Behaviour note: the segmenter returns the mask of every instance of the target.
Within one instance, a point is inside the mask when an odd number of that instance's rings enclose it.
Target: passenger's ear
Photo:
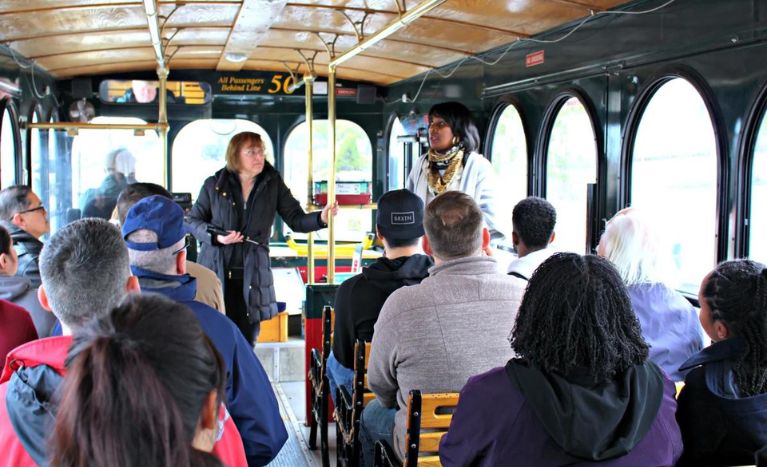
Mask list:
[[[186,259],[187,255],[185,250],[183,250],[176,255],[176,266],[177,274],[182,275],[186,274],[187,270],[186,265]]]
[[[482,249],[486,251],[489,247],[491,238],[489,231],[486,227],[483,227],[482,234]]]
[[[556,234],[553,230],[552,233],[549,239],[549,241],[548,243],[550,244],[554,242],[556,235]]]
[[[5,270],[9,260],[8,254],[4,253],[0,253],[0,269]]]
[[[218,412],[220,405],[218,401],[217,392],[213,389],[208,395],[205,400],[200,414],[192,443],[194,448],[204,452],[211,452],[215,444],[218,430]]]
[[[729,329],[726,323],[721,320],[715,320],[713,324],[714,332],[716,337],[716,341],[720,341],[725,340],[731,337]]]
[[[10,221],[11,221],[11,223],[23,229],[26,225],[26,224],[22,215],[18,213],[15,213],[12,217]]]
[[[512,236],[511,234],[512,240],[512,244],[515,246],[519,245],[520,241],[518,234],[517,235],[516,231],[512,231]]]
[[[127,292],[130,293],[140,293],[140,287],[138,278],[135,276],[131,275],[128,279],[125,287]]]
[[[422,248],[425,254],[429,256],[433,256],[433,255],[428,239],[426,235],[422,235]]]
[[[52,309],[49,303],[49,301],[43,285],[40,285],[37,292],[38,300],[42,308],[47,311],[52,313]]]

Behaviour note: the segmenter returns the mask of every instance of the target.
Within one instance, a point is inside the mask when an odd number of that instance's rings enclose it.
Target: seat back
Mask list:
[[[409,395],[407,421],[406,442],[406,447],[404,467],[423,466],[441,466],[438,455],[440,440],[449,428],[454,410],[458,403],[459,393],[455,392],[449,393],[431,393],[423,394],[418,390],[412,390]]]

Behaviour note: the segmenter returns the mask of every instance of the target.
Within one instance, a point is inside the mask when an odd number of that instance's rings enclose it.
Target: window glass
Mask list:
[[[675,78],[662,85],[651,98],[641,116],[632,153],[631,182],[631,205],[643,209],[662,237],[659,259],[668,258],[664,265],[664,280],[677,289],[695,294],[703,277],[716,263],[717,154],[715,136],[711,118],[704,102],[697,90],[687,80]]]
[[[398,141],[398,137],[406,135],[406,132],[399,118],[395,118],[391,128],[389,140],[388,177],[388,191],[404,188],[406,179],[405,168],[405,156],[404,145],[405,143]]]
[[[205,179],[225,166],[225,157],[228,144],[232,137],[239,133],[247,131],[258,133],[261,137],[265,144],[267,160],[274,166],[274,154],[272,142],[267,132],[259,125],[251,121],[235,119],[203,119],[192,122],[184,127],[178,134],[174,141],[172,151],[172,189],[176,192],[191,192],[194,200],[198,195]]]
[[[45,161],[46,154],[42,152],[46,149],[44,138],[44,131],[34,128],[29,131],[30,139],[30,159],[32,173],[31,184],[31,189],[43,199],[43,194],[47,188],[43,184],[44,179],[42,175],[42,167]],[[37,111],[33,111],[31,118],[32,123],[39,123],[40,119]]]
[[[48,139],[48,156],[45,164],[41,164],[41,171],[40,178],[46,182],[49,189],[38,195],[46,207],[50,222],[52,233],[67,223],[67,214],[72,214],[71,221],[79,217],[79,211],[71,209],[71,183],[69,183],[71,172],[69,165],[69,155],[65,152],[72,140],[64,130],[49,130]],[[56,123],[55,117],[51,116],[50,123]]]
[[[556,238],[552,246],[558,250],[582,253],[586,252],[587,210],[587,185],[596,183],[597,165],[597,149],[593,124],[587,111],[578,98],[571,97],[562,106],[557,115],[550,135],[547,158],[546,189],[546,197],[557,211]]]
[[[95,217],[110,218],[120,191],[129,183],[139,182],[151,182],[164,186],[162,145],[159,137],[155,131],[145,131],[142,135],[138,135],[132,130],[80,129],[77,135],[73,137],[71,156],[71,207],[80,209],[81,217]],[[95,117],[91,123],[145,124],[143,120],[130,117]],[[56,191],[65,190],[64,184],[59,181]]]
[[[15,125],[13,119],[13,114],[8,103],[4,107],[2,119],[2,126],[0,129],[0,185],[4,188],[15,184],[16,166],[16,155],[15,153],[17,137],[15,130]]]
[[[509,105],[503,111],[499,118],[493,135],[491,161],[496,174],[498,194],[503,203],[509,207],[509,215],[514,207],[519,201],[527,196],[527,144],[521,117],[515,106]]]
[[[368,137],[362,128],[349,120],[336,120],[336,182],[363,182],[359,186],[367,185],[368,193],[372,192],[372,148]],[[308,127],[306,123],[302,123],[291,132],[285,145],[285,160],[284,179],[295,197],[305,207],[308,199],[307,178]],[[336,218],[336,240],[361,241],[367,233],[373,229],[371,212],[366,209],[341,209]],[[328,137],[329,129],[328,120],[318,120],[314,122],[313,149],[313,177],[315,182],[325,181],[329,178],[330,152]],[[317,239],[327,239],[327,228],[317,232]],[[306,238],[305,234],[294,233],[293,238]],[[338,185],[336,193],[341,193],[342,189]],[[346,186],[351,189],[355,186],[351,184]],[[291,230],[285,225],[285,232]]]
[[[749,258],[767,264],[767,244],[764,240],[767,236],[767,112],[762,117],[755,144],[751,177],[751,200],[749,225],[750,229],[748,250]]]

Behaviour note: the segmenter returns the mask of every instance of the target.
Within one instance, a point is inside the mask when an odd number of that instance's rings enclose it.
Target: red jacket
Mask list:
[[[38,338],[33,322],[28,311],[21,307],[11,302],[4,300],[0,300],[0,366],[4,363],[7,355],[11,350],[22,344]]]
[[[38,467],[35,459],[42,462],[46,459],[46,440],[52,426],[50,422],[54,415],[50,410],[55,410],[49,403],[62,380],[66,370],[64,364],[72,340],[71,335],[41,339],[23,344],[9,353],[6,365],[0,378],[0,444],[4,453],[0,458],[0,466]],[[220,417],[224,424],[223,434],[215,445],[213,453],[225,464],[231,467],[247,466],[242,442],[238,430],[224,409]]]

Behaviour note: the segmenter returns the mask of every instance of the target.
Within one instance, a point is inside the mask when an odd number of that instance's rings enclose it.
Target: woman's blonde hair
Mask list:
[[[600,244],[604,249],[604,255],[615,267],[626,284],[630,285],[651,282],[661,282],[660,269],[658,263],[659,239],[644,214],[635,208],[628,208],[618,212],[607,224],[605,231],[600,240]]]
[[[238,172],[240,168],[239,159],[240,150],[247,145],[254,145],[259,147],[265,151],[265,145],[263,140],[259,134],[252,132],[241,132],[232,137],[229,142],[227,147],[225,159],[227,169],[232,172]]]

